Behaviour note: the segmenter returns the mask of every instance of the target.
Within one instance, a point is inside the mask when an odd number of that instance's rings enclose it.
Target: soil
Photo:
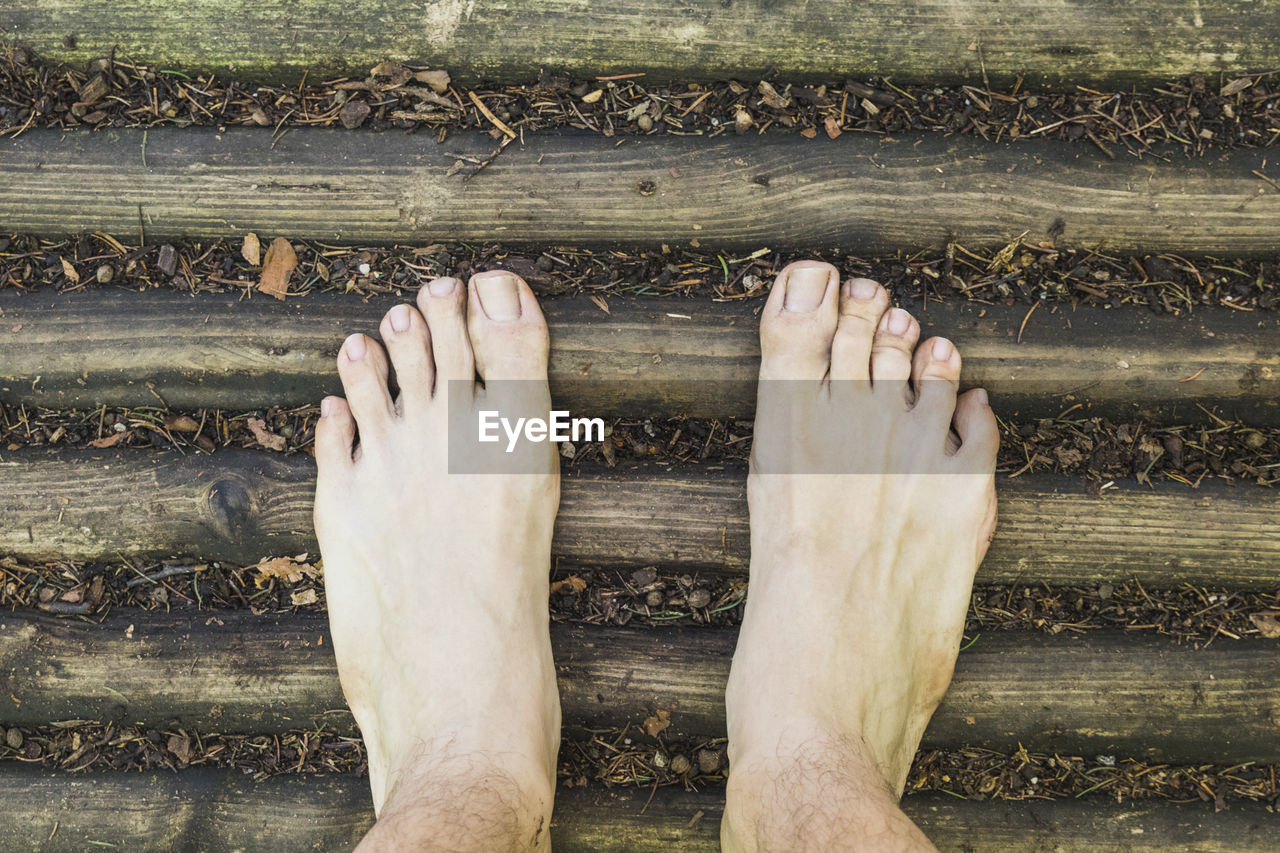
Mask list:
[[[1274,310],[1280,305],[1280,257],[1258,259],[1148,255],[1108,255],[1017,241],[997,251],[977,251],[954,243],[941,252],[871,258],[815,252],[764,252],[736,258],[701,250],[599,251],[566,245],[514,251],[495,245],[439,243],[415,247],[342,246],[292,240],[299,264],[288,283],[290,300],[315,292],[409,296],[436,276],[451,275],[465,279],[472,274],[501,267],[523,276],[540,296],[581,294],[614,295],[706,296],[725,299],[764,298],[768,283],[789,261],[817,257],[832,263],[846,276],[868,277],[883,283],[900,304],[963,299],[985,303],[1034,305],[1042,301],[1091,306],[1142,305],[1157,313],[1184,314],[1205,306],[1221,306],[1243,311]],[[166,286],[184,292],[251,292],[258,286],[263,269],[245,259],[240,242],[216,241],[137,245],[100,234],[84,234],[72,239],[47,240],[27,235],[0,233],[0,287],[51,288],[68,293],[103,286],[140,290]],[[276,235],[257,235],[264,246]]]
[[[900,86],[881,78],[835,80],[816,86],[791,85],[782,80],[652,86],[642,76],[584,79],[547,75],[524,84],[460,89],[449,83],[447,73],[383,62],[362,79],[339,78],[289,87],[244,84],[102,58],[82,68],[47,65],[25,47],[11,47],[0,53],[0,135],[36,128],[195,126],[268,126],[278,135],[296,127],[333,127],[426,132],[441,137],[458,130],[481,129],[500,139],[509,131],[519,136],[545,129],[571,127],[610,136],[633,134],[740,135],[783,129],[813,138],[847,133],[892,134],[918,130],[978,136],[988,140],[1052,139],[1096,147],[1111,157],[1145,155],[1172,145],[1199,154],[1223,148],[1266,146],[1280,138],[1280,84],[1274,72],[1235,79],[1187,78],[1142,92],[1102,92],[1079,87],[1067,92],[1034,91],[1018,83],[1009,88]]]
[[[966,748],[952,751],[927,750],[918,754],[907,783],[906,792],[941,791],[974,800],[1049,799],[1093,795],[1119,801],[1160,798],[1183,802],[1211,802],[1220,810],[1241,799],[1280,806],[1276,765],[1158,765],[1112,756],[1049,755],[1022,750],[1011,755],[983,749]],[[181,727],[160,728],[90,724],[0,728],[0,763],[14,761],[77,772],[167,770],[201,767],[232,768],[261,779],[283,774],[365,774],[368,765],[362,740],[322,729],[253,736],[197,732]],[[561,787],[638,787],[677,786],[690,789],[721,786],[729,769],[723,740],[673,740],[631,728],[564,737],[557,774]]]

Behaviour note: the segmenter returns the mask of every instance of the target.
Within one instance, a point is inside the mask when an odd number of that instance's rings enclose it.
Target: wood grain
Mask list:
[[[1239,149],[1193,158],[1180,149],[1112,160],[1091,147],[1030,140],[1011,144],[928,133],[879,138],[849,133],[833,141],[785,134],[710,139],[682,136],[609,138],[589,134],[540,132],[512,145],[473,178],[453,165],[490,158],[496,144],[485,134],[458,133],[439,143],[423,135],[296,128],[277,138],[264,129],[155,128],[93,132],[32,131],[0,141],[0,229],[51,235],[100,230],[130,238],[237,237],[247,232],[337,242],[430,242],[444,239],[515,245],[688,246],[739,252],[769,247],[838,249],[858,253],[941,248],[951,239],[969,248],[1004,245],[1019,238],[1112,252],[1195,253],[1233,256],[1271,254],[1280,240],[1280,164],[1263,149]]]
[[[1157,636],[1096,631],[1082,637],[1002,632],[986,633],[960,655],[953,684],[924,737],[923,748],[984,747],[994,749],[1132,756],[1158,761],[1231,763],[1280,761],[1275,718],[1280,696],[1280,643],[1268,640],[1220,641],[1197,650]],[[0,720],[24,726],[71,719],[161,725],[173,720],[206,731],[261,733],[323,725],[350,732],[354,727],[338,684],[324,615],[254,617],[243,613],[168,614],[114,612],[99,625],[13,611],[0,615],[0,668],[10,695],[0,696]],[[552,637],[565,726],[570,730],[639,724],[657,709],[671,712],[670,736],[724,737],[724,687],[737,634],[735,629],[647,629],[554,625]]]
[[[0,824],[0,848],[55,853],[81,853],[94,842],[126,849],[146,838],[150,849],[215,853],[291,853],[295,851],[352,849],[373,821],[367,780],[349,775],[280,776],[257,782],[236,771],[194,768],[176,772],[74,774],[10,764],[0,770],[0,798],[10,819]],[[1041,801],[970,801],[935,793],[908,795],[902,806],[942,852],[1043,850],[1112,853],[1162,853],[1174,849],[1191,853],[1270,853],[1278,841],[1275,817],[1258,804],[1233,801],[1229,810],[1217,814],[1202,804],[1179,804],[1158,800],[1117,804],[1109,796]],[[685,791],[670,787],[657,790],[559,788],[551,825],[554,849],[587,853],[664,853],[671,850],[718,853],[723,794],[718,788]]]
[[[316,551],[311,515],[314,490],[314,463],[307,457],[247,451],[221,451],[211,456],[145,451],[23,452],[0,457],[0,553],[35,559],[161,558],[182,555],[252,564],[263,556]],[[1097,496],[1076,479],[1056,476],[1026,476],[997,480],[1001,524],[977,579],[986,583],[1088,584],[1136,579],[1148,586],[1173,587],[1189,581],[1219,587],[1274,587],[1280,577],[1279,494],[1273,490],[1206,479],[1197,490],[1172,481],[1151,486],[1122,481]],[[750,556],[744,471],[626,465],[607,473],[570,473],[565,476],[552,554],[564,564],[623,568],[661,565],[719,573],[744,573]]]
[[[1196,73],[1212,76],[1280,66],[1280,8],[1271,0],[1091,0],[1046,5],[1042,0],[1005,0],[996,9],[974,0],[839,0],[815,4],[791,0],[699,0],[673,5],[656,0],[624,0],[605,5],[566,0],[395,3],[390,0],[193,0],[134,0],[125,15],[109,0],[9,0],[0,10],[0,34],[31,46],[48,59],[82,63],[108,54],[192,72],[209,71],[250,81],[296,80],[307,70],[315,80],[347,73],[361,78],[382,59],[447,68],[459,79],[529,80],[546,69],[584,76],[644,72],[647,82],[761,78],[840,80],[844,77],[874,74],[901,80],[1008,82],[1025,75],[1029,85],[1077,83],[1097,85],[1160,84],[1169,78]]]
[[[0,402],[59,408],[95,408],[102,405],[213,407],[237,410],[316,403],[325,393],[341,393],[334,362],[339,344],[354,330],[377,336],[378,321],[397,299],[356,299],[315,293],[289,302],[227,295],[99,290],[75,294],[0,288]],[[1221,415],[1261,423],[1280,423],[1280,314],[1207,309],[1176,318],[1140,310],[1078,309],[1046,304],[1029,315],[1027,307],[932,301],[928,306],[906,304],[922,323],[922,338],[936,333],[953,339],[964,355],[964,385],[986,388],[998,413],[1007,418],[1052,417],[1079,404],[1072,414],[1199,423],[1205,416],[1199,405],[1216,408]],[[759,363],[757,301],[661,298],[608,300],[609,314],[584,297],[543,299],[552,337],[550,373],[554,401],[578,415],[751,417],[754,413]]]

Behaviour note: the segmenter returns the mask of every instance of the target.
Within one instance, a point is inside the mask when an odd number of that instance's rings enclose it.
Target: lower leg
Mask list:
[[[840,284],[834,267],[806,261],[783,270],[761,315],[762,361],[748,497],[751,517],[751,588],[726,693],[731,770],[721,836],[726,850],[933,849],[897,806],[921,735],[950,681],[962,634],[972,581],[995,525],[994,463],[998,440],[997,425],[981,391],[957,396],[961,357],[948,340],[936,339],[916,348],[920,325],[904,311],[889,308],[885,290],[867,279]]]
[[[511,456],[512,471],[461,473],[451,469],[450,436],[474,427],[480,410],[496,410],[509,417],[546,416],[550,406],[546,372],[548,344],[546,324],[527,285],[510,274],[484,273],[467,284],[440,278],[421,290],[416,306],[396,306],[379,328],[386,348],[359,334],[348,339],[337,359],[346,398],[326,398],[316,436],[317,482],[315,525],[322,554],[332,639],[342,688],[367,745],[373,804],[379,819],[360,850],[530,850],[547,848],[561,715],[550,649],[548,599],[551,535],[558,502],[558,460],[551,445],[530,445]],[[400,394],[392,397],[389,374],[393,369]]]

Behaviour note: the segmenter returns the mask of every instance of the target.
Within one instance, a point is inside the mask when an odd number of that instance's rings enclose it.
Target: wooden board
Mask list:
[[[192,72],[207,70],[249,81],[296,80],[307,70],[315,80],[347,73],[363,78],[374,64],[387,59],[450,69],[459,79],[531,79],[544,70],[571,72],[581,76],[645,73],[646,81],[778,78],[838,80],[846,76],[876,74],[903,80],[1006,82],[1026,74],[1030,83],[1149,84],[1197,72],[1211,76],[1280,66],[1280,8],[1271,0],[1197,0],[1193,2],[1095,0],[1047,5],[1037,0],[1005,0],[997,9],[969,0],[841,0],[816,4],[790,0],[700,0],[674,5],[655,0],[626,0],[604,6],[572,0],[524,0],[399,4],[385,0],[184,0],[135,0],[124,15],[109,0],[9,0],[0,11],[0,34],[31,46],[50,59],[80,63],[109,54]]]
[[[341,393],[333,359],[345,336],[355,330],[375,335],[381,316],[397,301],[312,294],[284,303],[264,297],[99,290],[76,294],[0,289],[0,402],[62,408],[105,405],[215,407],[237,410],[316,403],[324,393]],[[922,323],[924,336],[939,334],[954,339],[963,353],[965,385],[986,387],[998,413],[1007,418],[1051,417],[1074,407],[1074,417],[1158,418],[1175,423],[1203,421],[1202,405],[1256,423],[1280,423],[1280,312],[1240,312],[1208,309],[1177,318],[1142,309],[1110,310],[1041,305],[1028,316],[1029,307],[934,302],[910,307]],[[609,314],[584,297],[543,299],[552,337],[550,375],[555,402],[577,415],[752,417],[759,359],[757,300],[725,302],[672,298],[608,299]]]
[[[125,849],[201,850],[210,853],[291,853],[295,851],[351,849],[374,820],[365,779],[348,775],[280,776],[257,782],[236,771],[192,768],[178,772],[72,774],[6,763],[0,770],[0,797],[9,819],[0,824],[0,849],[76,853],[105,844]],[[1270,853],[1279,841],[1276,816],[1255,803],[1233,803],[1228,811],[1214,814],[1211,804],[1178,804],[1162,801],[1116,803],[1109,797],[1018,802],[1006,801],[976,802],[934,793],[908,795],[902,806],[942,851],[1084,851],[1104,853],[1162,853],[1174,849],[1191,853]],[[664,853],[671,850],[718,853],[723,794],[717,788],[688,792],[673,788],[608,790],[596,787],[558,790],[551,828],[554,849],[587,853]]]
[[[245,451],[220,451],[213,455],[142,451],[43,452],[25,451],[0,455],[0,552],[38,560],[192,557],[252,563],[264,556],[316,551],[312,523],[314,463],[308,457]],[[1280,492],[1210,479],[1194,489],[1171,481],[1148,486],[1122,480],[1096,497],[1078,479],[1056,476],[999,478],[1000,526],[977,579],[982,583],[1086,584],[1137,579],[1147,586],[1170,587],[1191,581],[1216,587],[1275,587],[1280,578]],[[552,551],[562,564],[630,568],[657,565],[717,573],[742,573],[747,569],[749,539],[744,470],[624,465],[607,474],[567,473]]]
[[[101,230],[130,238],[235,237],[248,231],[331,242],[422,242],[453,240],[531,245],[568,244],[656,247],[659,243],[740,252],[769,247],[838,249],[862,254],[910,249],[940,250],[951,239],[967,247],[1002,246],[1018,238],[1108,251],[1270,255],[1280,240],[1280,164],[1263,149],[1240,149],[1195,159],[1180,149],[1112,160],[1092,147],[1031,140],[1011,144],[926,133],[884,138],[848,133],[835,140],[786,134],[708,139],[689,136],[607,138],[592,134],[544,132],[526,135],[470,180],[466,163],[490,158],[496,143],[486,134],[458,133],[438,144],[430,135],[297,128],[277,137],[265,128],[156,128],[91,132],[33,131],[0,140],[0,229],[49,235]]]
[[[924,748],[986,747],[1011,752],[1022,746],[1033,751],[1130,756],[1158,761],[1226,763],[1280,760],[1273,715],[1280,698],[1280,642],[1266,640],[1218,641],[1202,649],[1176,645],[1162,636],[1099,631],[1080,637],[1003,632],[986,633],[960,655],[952,687],[924,737]],[[28,725],[72,719],[163,724],[173,719],[199,730],[260,733],[324,725],[348,732],[353,726],[339,687],[324,615],[254,617],[244,613],[206,612],[184,616],[135,611],[113,613],[100,625],[16,612],[0,614],[0,667],[8,694],[0,697],[0,721]],[[637,725],[659,708],[671,712],[670,736],[725,736],[723,691],[736,638],[734,629],[649,629],[557,625],[551,630],[566,728]]]

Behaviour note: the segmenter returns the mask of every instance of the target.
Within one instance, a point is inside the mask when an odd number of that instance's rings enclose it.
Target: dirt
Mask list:
[[[313,292],[410,296],[432,278],[444,275],[462,277],[500,267],[521,274],[540,296],[580,294],[666,296],[708,296],[727,299],[764,298],[768,282],[791,260],[814,257],[834,263],[844,275],[868,277],[884,283],[897,302],[968,300],[991,304],[1067,303],[1094,306],[1141,305],[1156,313],[1185,314],[1205,306],[1222,306],[1242,311],[1273,310],[1280,306],[1280,257],[1253,259],[1161,255],[1115,256],[1017,241],[993,253],[951,244],[945,251],[873,258],[815,252],[762,252],[736,257],[696,250],[598,251],[566,245],[513,251],[500,246],[439,243],[415,247],[339,246],[291,240],[298,264],[287,285],[291,300]],[[176,244],[134,245],[100,234],[85,234],[73,239],[47,240],[25,235],[0,233],[0,287],[51,288],[70,293],[104,285],[134,290],[166,287],[185,292],[249,292],[257,287],[264,271],[245,257],[240,241],[195,241]],[[255,235],[265,242],[281,235]]]
[[[450,85],[447,73],[385,62],[360,79],[341,78],[288,87],[238,83],[101,58],[83,68],[48,65],[24,47],[9,47],[0,54],[0,133],[21,133],[30,128],[244,126],[271,128],[277,135],[299,126],[419,131],[439,136],[467,128],[489,131],[495,139],[568,126],[609,136],[644,134],[746,135],[780,129],[817,139],[851,133],[880,134],[927,131],[976,136],[987,140],[1050,139],[1099,148],[1109,157],[1145,155],[1154,148],[1175,146],[1200,154],[1220,148],[1270,146],[1280,135],[1280,85],[1274,73],[1234,79],[1186,78],[1141,92],[1101,92],[1078,87],[1068,92],[1035,91],[1018,83],[1006,89],[971,86],[899,86],[880,78],[834,80],[815,86],[791,85],[782,80],[651,86],[641,77],[577,79],[549,74],[521,85],[482,86],[471,90]]]
[[[1183,802],[1212,802],[1218,810],[1244,800],[1280,806],[1280,792],[1275,765],[1156,765],[1109,755],[1089,756],[1019,752],[1007,754],[981,749],[966,748],[952,751],[925,750],[918,754],[908,779],[906,792],[943,791],[968,799],[989,800],[1051,799],[1092,795],[1115,801],[1165,799]],[[13,761],[76,772],[170,770],[207,766],[234,769],[259,779],[285,774],[366,774],[366,753],[361,739],[321,729],[252,736],[193,731],[187,728],[82,724],[74,726],[0,727],[0,762]],[[680,740],[629,729],[565,736],[556,772],[560,787],[633,787],[680,786],[686,789],[721,787],[729,768],[723,739]]]

